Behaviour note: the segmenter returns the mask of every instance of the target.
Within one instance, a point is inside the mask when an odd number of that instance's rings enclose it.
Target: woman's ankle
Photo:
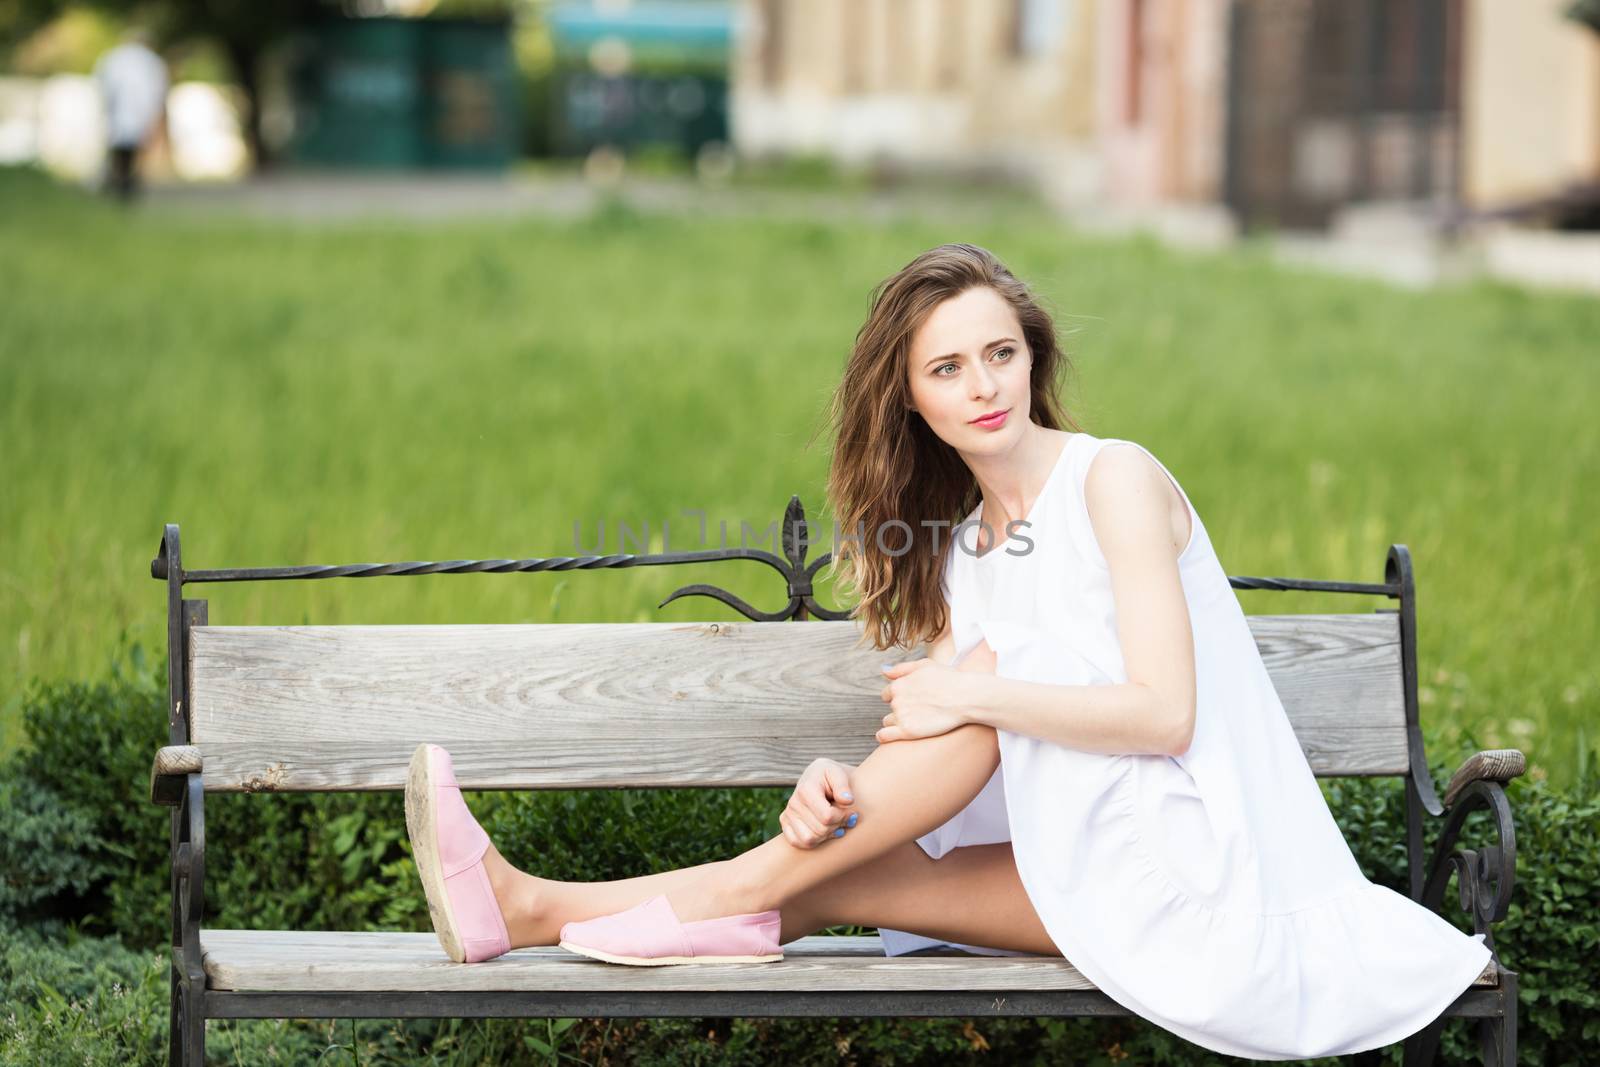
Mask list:
[[[484,857],[485,868],[513,948],[556,944],[554,934],[546,928],[547,913],[544,880],[517,870],[491,844]]]
[[[784,893],[783,864],[787,850],[792,848],[784,838],[776,837],[725,862],[725,869],[719,872],[718,891],[726,902],[729,914],[752,913],[781,907]]]

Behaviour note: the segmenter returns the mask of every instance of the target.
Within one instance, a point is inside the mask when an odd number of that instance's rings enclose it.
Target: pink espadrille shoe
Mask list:
[[[418,746],[410,761],[405,796],[406,821],[414,858],[420,874],[435,931],[447,955],[456,962],[480,962],[510,951],[509,935],[482,859],[491,841],[469,811],[457,783],[450,754],[441,746],[425,743]]]
[[[783,959],[779,939],[781,926],[780,913],[777,909],[681,923],[665,895],[657,895],[631,908],[601,917],[562,925],[559,946],[602,961],[639,966],[697,963],[766,963]]]

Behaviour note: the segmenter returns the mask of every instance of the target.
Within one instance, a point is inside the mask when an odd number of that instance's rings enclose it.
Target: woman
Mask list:
[[[879,286],[835,397],[836,446],[828,488],[842,527],[870,533],[896,519],[915,532],[911,550],[891,555],[873,535],[843,542],[840,560],[859,595],[858,617],[877,648],[908,647],[933,634],[929,657],[886,667],[881,745],[856,768],[820,760],[805,771],[780,819],[784,833],[729,861],[602,884],[557,883],[515,870],[501,857],[465,808],[442,748],[419,747],[407,796],[412,838],[437,931],[453,959],[485,959],[517,946],[558,944],[598,959],[635,964],[781,959],[780,944],[838,923],[878,926],[889,955],[940,944],[986,953],[1064,956],[1117,1003],[1195,1043],[1222,1053],[1266,1059],[1337,1055],[1388,1045],[1426,1026],[1472,983],[1491,956],[1485,945],[1399,893],[1366,881],[1327,808],[1200,518],[1171,474],[1141,445],[1084,433],[1060,409],[1055,386],[1065,364],[1049,315],[988,251],[959,243],[929,250]]]

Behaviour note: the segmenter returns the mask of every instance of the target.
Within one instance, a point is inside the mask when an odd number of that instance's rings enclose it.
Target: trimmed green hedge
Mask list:
[[[104,681],[30,686],[23,714],[30,742],[0,768],[0,926],[10,933],[0,970],[0,998],[11,1015],[0,1021],[0,1064],[158,1063],[165,1052],[167,811],[146,800],[149,761],[164,737],[164,663],[151,663],[138,645],[123,647]],[[1138,1019],[1054,1020],[705,1019],[591,1020],[216,1022],[209,1027],[209,1046],[220,1062],[300,1062],[338,1050],[366,1062],[474,1063],[508,1058],[661,1063],[921,1063],[988,1060],[1093,1063],[1194,1064],[1224,1061]],[[430,929],[408,851],[399,794],[215,795],[207,798],[207,923],[214,926],[316,929]],[[1600,998],[1592,980],[1594,946],[1600,942],[1600,790],[1586,781],[1570,796],[1525,778],[1510,787],[1518,837],[1518,886],[1509,917],[1497,934],[1503,959],[1521,974],[1521,1046],[1526,1063],[1589,1063],[1600,1042]],[[713,789],[479,793],[474,807],[509,858],[556,879],[602,880],[723,858],[771,836],[788,790]],[[1403,797],[1397,780],[1342,779],[1323,782],[1330,804],[1368,878],[1404,892]],[[1464,1021],[1446,1027],[1442,1063],[1476,1063],[1476,1036]],[[1468,843],[1485,840],[1484,814],[1470,819]],[[1441,780],[1456,763],[1449,758],[1433,768]]]

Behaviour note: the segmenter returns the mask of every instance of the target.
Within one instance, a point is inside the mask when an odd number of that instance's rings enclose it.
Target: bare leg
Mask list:
[[[881,744],[850,775],[859,821],[847,834],[809,850],[794,848],[780,834],[732,859],[640,877],[596,883],[567,883],[538,878],[513,868],[492,845],[484,861],[505,916],[513,947],[556,944],[562,924],[621,911],[657,894],[665,894],[682,922],[787,907],[794,898],[856,867],[875,860],[944,823],[974,799],[999,764],[998,740],[992,727],[970,723],[940,736]],[[984,645],[963,660],[960,669],[993,669],[993,653]]]
[[[890,927],[961,944],[1005,949],[1058,957],[1062,954],[1052,942],[1023,887],[1017,871],[1010,842],[955,848],[938,860],[931,859],[915,842],[909,842],[792,898],[784,907],[781,940],[785,943],[837,924]]]
[[[847,834],[808,850],[795,848],[780,834],[729,860],[616,881],[572,883],[535,878],[511,867],[492,846],[485,863],[506,917],[513,947],[556,943],[561,925],[623,910],[657,894],[665,894],[682,922],[784,907],[795,896],[914,839],[947,821],[977,795],[998,765],[998,743],[991,727],[969,724],[941,736],[884,744],[870,754],[851,775],[851,786],[860,820]]]

